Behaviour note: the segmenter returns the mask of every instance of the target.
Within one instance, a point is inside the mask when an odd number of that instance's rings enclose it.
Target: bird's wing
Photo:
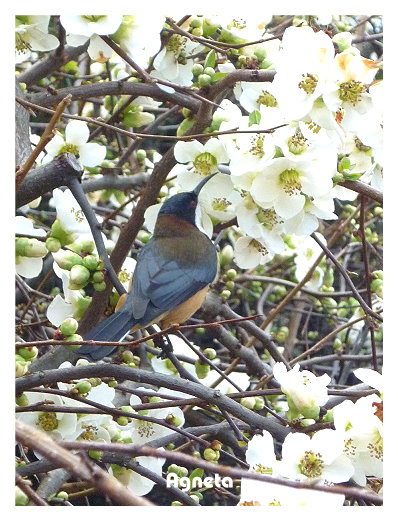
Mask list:
[[[132,290],[128,300],[132,308],[133,316],[137,319],[145,318],[142,322],[152,320],[158,316],[160,311],[166,311],[174,308],[188,299],[214,280],[217,270],[216,251],[212,252],[214,259],[206,258],[206,262],[198,262],[193,265],[184,265],[175,258],[164,258],[158,251],[154,242],[149,241],[141,251],[139,257],[133,278]]]

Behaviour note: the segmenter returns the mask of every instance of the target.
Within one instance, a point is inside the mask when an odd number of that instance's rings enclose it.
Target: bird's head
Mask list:
[[[159,217],[168,215],[170,216],[174,216],[200,228],[200,222],[201,218],[200,209],[198,202],[198,198],[200,191],[203,187],[215,174],[211,174],[202,180],[192,191],[179,193],[171,197],[163,203],[158,215]]]

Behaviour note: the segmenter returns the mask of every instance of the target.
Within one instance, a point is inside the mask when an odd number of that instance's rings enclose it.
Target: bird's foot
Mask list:
[[[154,340],[155,345],[161,349],[160,358],[164,359],[168,358],[169,354],[173,352],[173,347],[170,340],[167,335],[166,335],[158,337],[156,340]]]

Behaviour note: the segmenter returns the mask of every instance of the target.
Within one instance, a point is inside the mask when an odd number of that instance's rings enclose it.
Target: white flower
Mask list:
[[[282,448],[282,458],[278,466],[278,472],[283,476],[292,479],[310,482],[317,480],[322,480],[331,483],[340,483],[348,481],[354,473],[354,469],[349,459],[343,454],[344,444],[343,438],[341,434],[331,429],[326,429],[316,432],[311,438],[307,435],[303,433],[289,433],[285,439]]]
[[[16,26],[15,30],[16,46],[17,52],[22,52],[27,50],[48,51],[56,48],[59,44],[59,40],[54,36],[48,33],[48,27],[50,16],[25,15],[27,16],[16,16]]]
[[[43,262],[42,258],[48,253],[43,243],[43,251],[40,257],[24,256],[16,256],[16,272],[23,277],[28,278],[34,278],[40,274],[43,266]],[[15,232],[19,235],[25,234],[29,236],[42,237],[46,237],[46,232],[42,229],[34,227],[31,220],[22,216],[15,216]]]
[[[210,138],[204,145],[197,140],[189,141],[178,141],[175,146],[174,153],[176,160],[180,163],[188,163],[192,162],[194,168],[194,172],[200,175],[198,176],[206,176],[211,174],[217,172],[219,163],[229,163],[229,158],[221,141],[216,138]],[[184,190],[188,189],[185,185],[181,185],[180,178],[178,182]],[[203,178],[199,177],[199,181]],[[197,184],[195,179],[195,186]]]
[[[110,407],[114,407],[113,400],[115,396],[115,388],[109,387],[106,383],[102,382],[96,386],[92,386],[90,391],[84,396],[88,399],[100,404]],[[61,382],[58,382],[58,386],[60,390],[69,391],[75,387],[75,385]],[[75,363],[76,367],[81,366],[89,365],[89,361],[85,359],[80,359]],[[64,398],[65,404],[72,406],[76,406],[76,401],[71,398]],[[65,360],[58,368],[65,368],[72,367],[71,363]],[[87,380],[83,379],[81,380],[77,380],[76,382]],[[111,419],[107,415],[108,420]]]
[[[304,235],[309,235],[318,229],[319,223],[318,219],[331,220],[337,219],[337,216],[334,212],[334,198],[333,191],[322,196],[311,199],[307,197],[303,210],[293,217],[285,221],[285,232],[289,234]]]
[[[262,434],[254,435],[252,439],[248,442],[246,454],[246,461],[250,466],[250,470],[253,471],[264,474],[273,474],[273,470],[276,465],[276,458],[275,456],[273,439],[270,433],[264,430]]]
[[[353,372],[356,377],[363,382],[379,391],[382,395],[384,386],[383,379],[382,375],[378,372],[371,369],[365,368],[359,368],[353,371]]]
[[[32,411],[28,412],[17,413],[16,417],[20,421],[37,429],[47,434],[56,439],[65,439],[72,435],[76,432],[77,422],[77,415],[74,413],[68,413],[45,411]],[[25,394],[28,398],[30,405],[46,401],[53,402],[47,405],[62,406],[66,405],[63,399],[60,395],[44,393],[36,393],[26,392]]]
[[[223,174],[218,174],[208,181],[199,193],[199,201],[207,214],[222,222],[225,222],[230,220],[236,216],[236,208],[241,200],[240,194],[236,191],[229,175]]]
[[[90,43],[88,49],[88,53],[93,60],[103,62],[108,60],[111,56],[113,51],[98,35],[104,35],[113,34],[118,28],[122,21],[122,15],[61,15],[60,20],[67,34],[66,40],[69,45],[74,46],[78,46],[83,45],[90,37]]]
[[[154,70],[151,74],[154,78],[164,79],[176,84],[184,86],[188,86],[192,84],[192,67],[194,63],[193,59],[185,57],[198,51],[204,46],[192,41],[181,35],[173,34],[169,39],[163,49],[158,53],[153,62]],[[167,92],[174,92],[174,88],[158,84],[159,87]]]
[[[282,253],[285,248],[285,244],[281,236],[284,231],[283,225],[284,221],[276,214],[273,208],[265,209],[261,208],[255,204],[253,200],[250,196],[246,196],[243,200],[241,204],[238,205],[236,210],[237,220],[240,228],[251,237],[260,237],[262,244],[264,244],[269,252],[277,254]]]
[[[138,496],[143,496],[149,493],[155,485],[155,482],[130,469],[125,468],[117,465],[111,465],[107,471],[111,474],[130,490],[134,494]],[[162,477],[162,466],[166,460],[163,458],[158,458],[143,456],[141,457],[137,457],[134,461],[159,476]]]
[[[330,493],[323,491],[308,489],[299,489],[282,485],[252,480],[244,477],[241,481],[241,497],[239,506],[283,506],[292,508],[302,506],[315,507],[321,509],[338,507],[343,505],[345,498],[344,494]]]
[[[106,147],[95,143],[87,143],[89,136],[89,130],[88,126],[84,121],[72,120],[67,125],[65,129],[65,139],[59,134],[55,135],[53,139],[46,145],[45,149],[49,157],[45,161],[49,161],[58,155],[67,152],[71,153],[79,157],[80,161],[84,166],[91,167],[99,165],[105,157],[106,153]]]
[[[242,236],[236,241],[235,248],[235,255],[234,260],[239,267],[243,269],[253,269],[260,265],[264,264],[272,259],[273,255],[267,250],[266,246],[262,243],[260,238],[255,238],[247,236]]]
[[[271,82],[240,82],[240,94],[238,99],[243,108],[250,113],[255,110],[259,110],[261,106],[276,108],[278,104],[276,97],[276,92],[275,85]]]
[[[353,479],[359,486],[366,486],[366,476],[383,477],[383,424],[381,420],[377,415],[379,411],[380,398],[376,395],[370,395],[359,399],[354,403],[349,400],[345,400],[340,404],[333,408],[333,412],[334,424],[337,431],[341,433],[344,439],[345,447],[344,452],[350,459],[355,469]]]
[[[146,420],[146,415],[150,418],[155,418],[168,421],[173,422],[179,427],[183,426],[185,419],[182,410],[178,407],[163,407],[163,408],[143,410],[139,412],[142,418],[143,419],[132,419],[131,423],[128,428],[131,429],[131,434],[132,442],[139,445],[144,444],[167,435],[171,432],[168,427]],[[134,408],[135,405],[143,403],[138,396],[132,394],[130,397],[130,405]],[[148,389],[144,387],[138,387],[137,390],[140,390],[153,392],[153,389]],[[149,402],[154,404],[155,400],[161,402],[166,400],[150,398]]]
[[[101,414],[86,414],[79,417],[74,435],[71,439],[78,440],[83,440],[93,442],[111,443],[111,437],[108,428],[112,420],[109,415]],[[76,402],[74,402],[73,406],[77,406]],[[90,397],[91,401],[94,398]]]
[[[326,373],[317,378],[312,372],[306,370],[300,371],[299,364],[296,364],[293,369],[288,371],[282,362],[277,362],[273,368],[274,376],[281,386],[282,392],[287,396],[289,407],[288,416],[292,419],[296,418],[301,414],[306,418],[318,419],[319,415],[320,407],[325,404],[328,398],[327,385],[332,381]]]
[[[316,197],[324,195],[332,189],[333,183],[332,181],[333,171],[328,163],[323,161],[299,162],[294,162],[284,158],[277,158],[271,160],[254,180],[250,190],[253,199],[261,206],[266,209],[273,206],[277,214],[283,218],[288,219],[296,215],[303,209],[306,200],[305,195]]]

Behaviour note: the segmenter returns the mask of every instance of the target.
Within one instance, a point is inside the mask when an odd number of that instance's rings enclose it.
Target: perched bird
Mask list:
[[[139,253],[133,279],[131,291],[120,298],[115,313],[100,323],[85,335],[84,340],[113,341],[121,341],[129,331],[139,329],[158,322],[163,329],[173,324],[183,323],[199,309],[211,284],[216,277],[218,266],[216,248],[210,239],[200,229],[200,207],[198,203],[198,195],[203,186],[215,173],[200,181],[194,190],[176,194],[163,203],[158,215],[153,235]],[[84,345],[79,350],[79,354],[87,355],[94,360],[99,360],[113,351],[115,346],[95,346]]]

